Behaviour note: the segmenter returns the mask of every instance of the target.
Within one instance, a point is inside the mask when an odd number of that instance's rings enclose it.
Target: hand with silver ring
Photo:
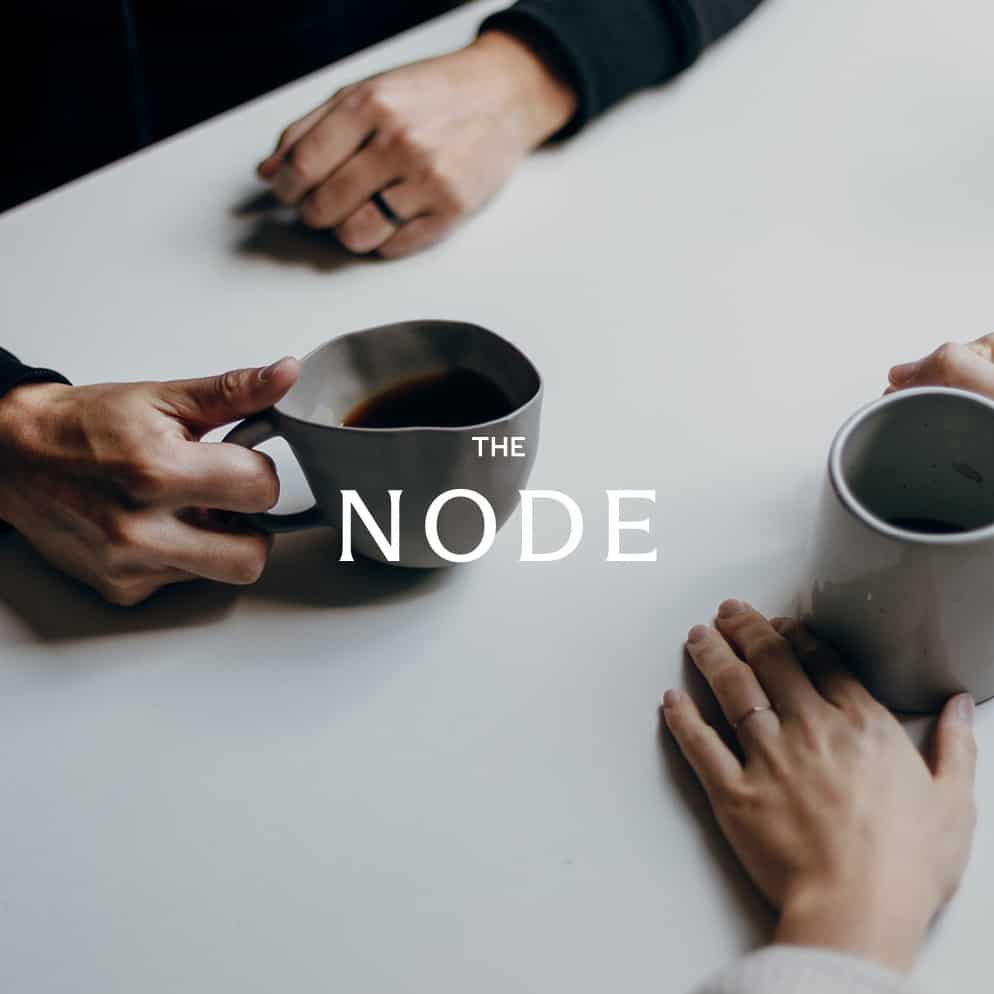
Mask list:
[[[747,719],[757,714],[771,709],[771,705],[766,704],[760,705],[753,705],[736,721],[732,722],[732,729],[737,732]]]
[[[908,970],[935,913],[951,898],[966,867],[973,834],[975,745],[971,727],[974,702],[965,694],[950,699],[938,720],[928,761],[923,759],[900,724],[848,671],[839,656],[794,620],[769,620],[742,601],[725,601],[713,626],[696,625],[688,634],[687,652],[709,685],[738,741],[738,752],[706,721],[688,694],[670,689],[663,698],[664,721],[704,788],[721,829],[754,882],[780,913],[776,942],[822,947],[864,956],[900,970]]]

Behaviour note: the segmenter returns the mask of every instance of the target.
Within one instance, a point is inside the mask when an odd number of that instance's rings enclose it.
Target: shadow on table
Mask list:
[[[768,942],[775,924],[775,917],[771,908],[748,877],[716,823],[706,796],[690,767],[682,756],[672,737],[659,721],[659,743],[663,776],[675,786],[681,801],[697,824],[709,854],[721,871],[727,887],[730,901],[741,911],[740,917],[748,930],[748,941],[751,948]],[[686,690],[698,704],[705,719],[719,729],[723,727],[724,720],[707,685],[694,666],[685,658]]]
[[[352,563],[339,562],[340,549],[338,533],[332,529],[284,535],[280,537],[264,575],[254,587],[244,588],[243,596],[248,599],[264,599],[320,608],[350,608],[372,603],[411,599],[439,589],[453,577],[454,570],[410,569],[358,559]]]
[[[380,260],[374,256],[357,256],[345,249],[337,240],[331,231],[317,231],[307,227],[295,219],[294,212],[284,207],[267,190],[247,197],[232,208],[232,212],[236,217],[250,219],[250,227],[247,233],[238,243],[236,249],[240,254],[258,256],[283,265],[307,266],[319,272],[326,273],[361,264],[375,264]]]
[[[401,569],[365,561],[339,563],[335,533],[329,530],[325,536],[313,532],[281,537],[263,577],[255,586],[238,588],[204,581],[178,584],[164,589],[139,606],[127,608],[110,605],[90,589],[58,572],[41,559],[21,537],[11,534],[0,539],[0,601],[10,607],[41,642],[62,642],[161,630],[191,629],[223,620],[239,602],[265,601],[280,602],[324,610],[348,609],[370,604],[404,600],[429,593],[446,583],[451,571]]]

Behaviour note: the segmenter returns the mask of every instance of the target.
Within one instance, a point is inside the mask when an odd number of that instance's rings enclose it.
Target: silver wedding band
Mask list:
[[[733,730],[737,732],[744,722],[754,715],[761,712],[772,710],[772,704],[752,706],[735,722],[732,725]]]
[[[377,208],[385,219],[388,222],[395,227],[401,227],[404,222],[395,212],[387,201],[382,193],[377,193],[372,196],[371,201]]]

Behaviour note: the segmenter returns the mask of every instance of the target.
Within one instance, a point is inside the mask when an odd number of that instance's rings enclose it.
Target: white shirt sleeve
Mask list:
[[[880,965],[861,958],[827,950],[783,945],[769,947],[751,954],[733,964],[698,988],[694,994],[916,994],[916,990],[907,978]]]

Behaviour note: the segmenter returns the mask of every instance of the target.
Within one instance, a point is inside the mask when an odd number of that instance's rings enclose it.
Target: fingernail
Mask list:
[[[709,634],[709,629],[703,625],[696,625],[688,632],[686,640],[688,644],[693,644],[701,641],[707,638]]]
[[[919,370],[924,360],[921,359],[916,361],[900,364],[892,367],[889,373],[889,378],[892,384],[901,384],[911,379]]]
[[[667,709],[672,708],[678,705],[682,699],[682,691],[675,689],[667,689],[660,702],[662,709]]]
[[[718,618],[728,618],[741,613],[746,610],[746,606],[742,601],[735,599],[730,599],[723,602],[719,607],[718,614]]]
[[[278,367],[289,357],[284,357],[276,362],[260,370],[258,377],[261,383],[269,380],[275,372]]]
[[[969,725],[973,725],[975,713],[975,704],[971,695],[965,693],[958,696],[956,701],[956,705],[960,719]]]

